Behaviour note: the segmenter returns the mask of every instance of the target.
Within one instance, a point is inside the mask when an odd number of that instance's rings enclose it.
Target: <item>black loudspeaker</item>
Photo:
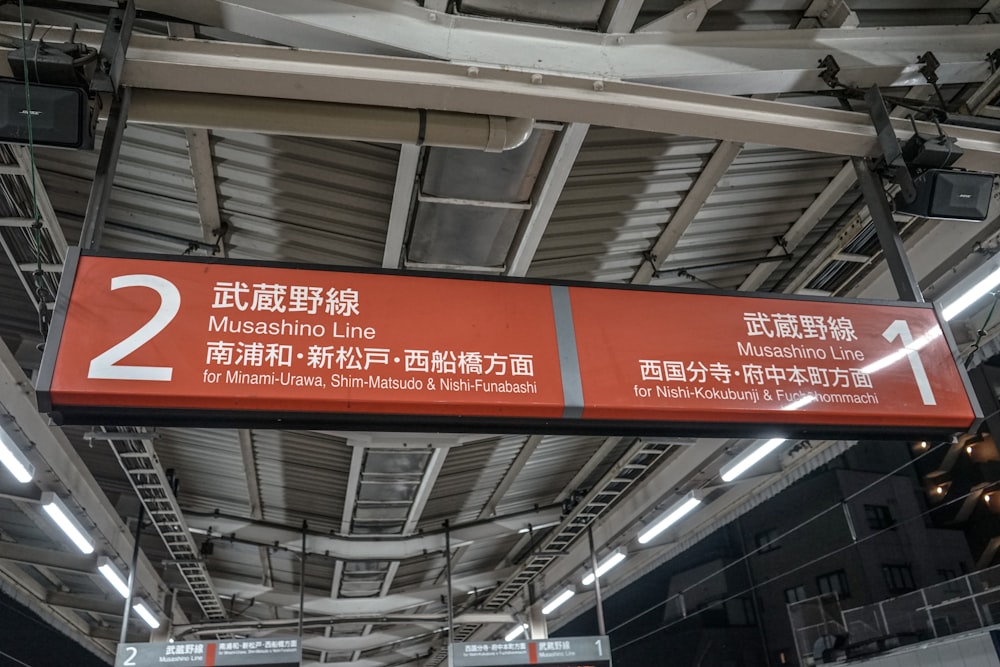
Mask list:
[[[992,174],[941,169],[930,169],[914,179],[917,196],[913,201],[907,202],[898,194],[895,201],[897,212],[930,218],[981,222],[987,218],[994,179]]]
[[[34,83],[30,84],[30,113],[28,106],[24,82],[14,79],[0,78],[0,142],[25,144],[29,143],[29,117],[31,124],[31,138],[34,144],[41,146],[91,149],[94,145],[94,116],[87,91],[79,87],[46,85]]]

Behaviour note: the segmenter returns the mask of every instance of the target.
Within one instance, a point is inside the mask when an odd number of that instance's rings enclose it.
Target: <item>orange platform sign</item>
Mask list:
[[[61,289],[39,384],[39,405],[65,422],[171,423],[379,428],[383,430],[509,430],[750,434],[783,426],[796,434],[899,433],[965,430],[979,417],[935,311],[931,307],[720,295],[674,291],[605,288],[358,272],[223,261],[86,255],[71,258]]]

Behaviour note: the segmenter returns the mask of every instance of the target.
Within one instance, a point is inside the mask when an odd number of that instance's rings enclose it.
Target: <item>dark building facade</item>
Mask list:
[[[930,518],[932,503],[924,482],[912,465],[911,443],[863,443],[751,511],[640,582],[627,587],[606,601],[605,614],[617,666],[668,665],[675,667],[751,667],[801,664],[787,605],[823,595],[845,609],[862,606],[953,578],[974,567],[963,532],[937,526]],[[559,629],[559,635],[589,634],[596,631],[590,613]],[[799,637],[799,648],[813,646],[813,635]]]

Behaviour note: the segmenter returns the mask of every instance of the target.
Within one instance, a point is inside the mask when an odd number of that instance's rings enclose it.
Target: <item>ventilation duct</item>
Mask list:
[[[493,272],[502,271],[524,214],[531,208],[531,196],[552,138],[552,131],[538,129],[521,147],[499,154],[489,155],[478,152],[436,148],[429,151],[423,173],[410,232],[406,261],[408,267],[437,268]]]
[[[263,98],[215,94],[134,89],[127,119],[132,123],[218,130],[234,130],[264,134],[422,145],[493,152],[512,150],[524,144],[532,134],[534,121],[530,119],[424,110]]]

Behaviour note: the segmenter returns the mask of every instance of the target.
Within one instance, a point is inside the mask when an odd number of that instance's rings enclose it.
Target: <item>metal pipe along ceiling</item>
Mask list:
[[[501,152],[520,147],[530,137],[535,124],[532,119],[438,111],[214,94],[155,90],[134,88],[128,121],[134,123],[220,130],[234,130],[267,134],[368,141],[483,150],[487,152]]]

